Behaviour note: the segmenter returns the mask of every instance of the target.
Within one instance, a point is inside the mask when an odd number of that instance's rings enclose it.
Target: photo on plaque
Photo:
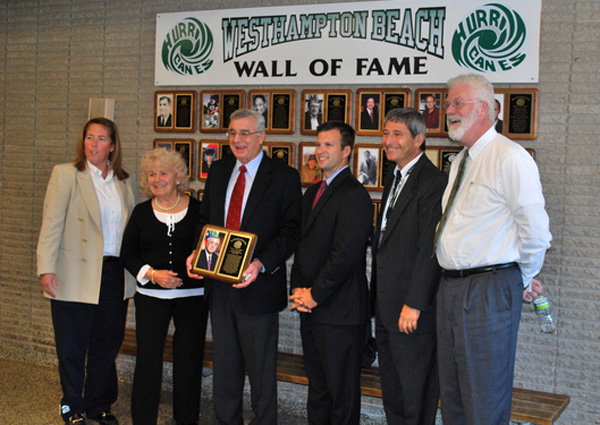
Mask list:
[[[358,130],[360,130],[362,134],[375,134],[379,133],[381,125],[380,116],[380,108],[381,94],[377,92],[367,92],[365,93],[361,92],[359,97],[357,94],[357,101],[360,102],[360,106],[357,106],[357,112],[356,121]]]
[[[162,148],[168,150],[166,151],[171,151],[173,148],[173,139],[155,139],[153,143],[153,147],[156,148]]]
[[[298,164],[301,177],[301,183],[303,187],[308,187],[322,180],[322,171],[318,165],[315,153],[316,146],[314,142],[301,142],[299,146],[299,164]]]
[[[441,133],[442,112],[441,114],[442,93],[438,91],[434,92],[429,92],[419,92],[415,100],[419,103],[415,105],[415,109],[419,110],[424,119],[428,133]]]
[[[317,128],[323,121],[324,99],[324,92],[318,92],[306,90],[301,93],[302,102],[301,103],[303,107],[301,115],[301,134],[316,135]]]
[[[200,131],[207,133],[223,133],[227,131],[229,124],[231,114],[237,110],[244,107],[245,92],[241,90],[208,90],[200,92],[200,102],[202,103],[201,122]]]
[[[267,131],[270,127],[269,113],[270,105],[270,94],[268,91],[262,92],[249,91],[249,107],[255,111],[260,113],[263,117],[265,121],[265,128]]]
[[[244,280],[243,273],[252,259],[254,248],[257,238],[255,234],[225,228],[217,226],[205,225],[202,231],[192,266],[192,271],[197,274],[217,280],[230,283],[239,283]]]
[[[171,92],[156,92],[155,97],[155,118],[154,131],[172,131],[174,123],[173,116],[173,102],[174,94]]]
[[[504,110],[504,95],[495,93],[494,96],[494,126],[496,130],[499,134],[503,134],[505,126],[504,125],[504,118],[503,114]]]
[[[200,150],[199,171],[198,176],[200,181],[205,181],[208,175],[210,168],[214,161],[220,159],[219,154],[219,142],[212,140],[200,140]]]
[[[356,178],[363,186],[369,190],[381,191],[381,187],[379,183],[380,168],[381,146],[370,144],[355,144],[354,170],[354,174]]]
[[[202,91],[201,94],[202,104],[201,131],[211,130],[218,130],[221,128],[220,111],[220,96],[218,93],[206,92]]]

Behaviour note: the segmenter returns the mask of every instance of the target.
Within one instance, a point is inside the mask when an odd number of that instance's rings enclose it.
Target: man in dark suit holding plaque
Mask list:
[[[394,170],[386,179],[382,202],[382,209],[374,237],[371,292],[376,314],[376,332],[383,403],[389,425],[433,425],[435,421],[439,390],[436,344],[436,320],[434,299],[438,288],[441,271],[432,253],[435,229],[441,215],[441,199],[446,183],[446,176],[430,162],[425,153],[426,123],[417,110],[409,108],[391,110],[385,118],[382,144],[388,159],[396,163]]]
[[[309,424],[359,424],[360,412],[360,371],[368,317],[368,292],[365,268],[366,245],[372,228],[372,204],[368,191],[353,177],[348,165],[354,142],[354,129],[343,122],[329,121],[318,126],[315,154],[323,174],[322,182],[311,186],[303,196],[301,237],[292,270],[291,285],[293,291],[291,308],[300,311],[303,351],[309,383],[307,410]]]
[[[244,272],[244,280],[236,285],[208,279],[205,288],[210,303],[213,338],[213,396],[216,416],[220,424],[243,425],[242,411],[243,391],[246,370],[250,379],[254,417],[251,424],[272,425],[277,424],[277,392],[276,371],[279,313],[287,304],[286,261],[296,248],[299,236],[301,216],[301,189],[298,171],[281,162],[274,161],[262,152],[262,144],[265,138],[265,123],[261,113],[250,110],[238,110],[231,115],[227,139],[234,155],[215,162],[211,167],[206,181],[197,232],[206,224],[210,224],[257,234],[253,259]],[[189,275],[198,278],[191,271],[193,255],[187,261]]]

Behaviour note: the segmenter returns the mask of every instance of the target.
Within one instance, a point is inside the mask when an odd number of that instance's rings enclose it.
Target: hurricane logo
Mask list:
[[[526,43],[527,33],[525,23],[518,13],[500,4],[491,3],[473,11],[459,23],[452,40],[452,52],[455,60],[460,66],[482,72],[502,72],[510,70],[521,64],[526,57]]]
[[[192,76],[201,74],[208,70],[213,64],[213,60],[211,56],[213,48],[213,36],[208,26],[197,19],[188,17],[173,26],[166,35],[162,45],[162,62],[166,69],[177,74],[186,76]]]

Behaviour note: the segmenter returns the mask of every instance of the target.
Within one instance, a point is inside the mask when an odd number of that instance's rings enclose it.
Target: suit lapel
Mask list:
[[[406,208],[413,196],[417,183],[417,177],[424,165],[424,161],[425,155],[423,154],[421,158],[417,162],[411,172],[398,197],[391,214],[387,222],[386,230],[381,241],[380,245],[384,243],[391,231],[396,225],[398,223],[403,212]],[[391,184],[385,186],[389,196],[389,190],[388,188]],[[384,210],[381,214],[385,214]]]
[[[326,205],[328,201],[333,195],[336,187],[340,185],[350,174],[349,168],[347,168],[340,172],[331,183],[323,193],[317,204],[313,210],[312,207],[312,203],[314,199],[314,196],[311,197],[310,202],[307,202],[307,209],[310,208],[310,213],[309,213],[307,221],[304,226],[303,233],[311,226],[313,221],[318,215],[322,208]],[[315,194],[316,197],[316,191]]]
[[[81,191],[81,195],[92,218],[97,227],[102,231],[102,222],[99,204],[88,166],[83,172],[77,172],[77,183],[79,186]]]

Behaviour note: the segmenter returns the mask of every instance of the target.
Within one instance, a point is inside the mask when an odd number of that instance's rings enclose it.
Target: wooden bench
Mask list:
[[[513,388],[511,418],[513,420],[541,425],[552,425],[560,416],[570,402],[570,396],[523,389]],[[305,372],[303,356],[295,354],[279,352],[277,363],[277,377],[279,381],[308,385],[308,380]],[[379,377],[379,369],[375,368],[362,369],[361,386],[362,395],[381,398],[382,394]],[[127,328],[120,353],[135,356],[136,348],[135,329]],[[204,357],[204,366],[212,369],[213,361],[212,341],[206,341]],[[172,338],[170,334],[166,341],[163,359],[168,362],[173,362]]]

